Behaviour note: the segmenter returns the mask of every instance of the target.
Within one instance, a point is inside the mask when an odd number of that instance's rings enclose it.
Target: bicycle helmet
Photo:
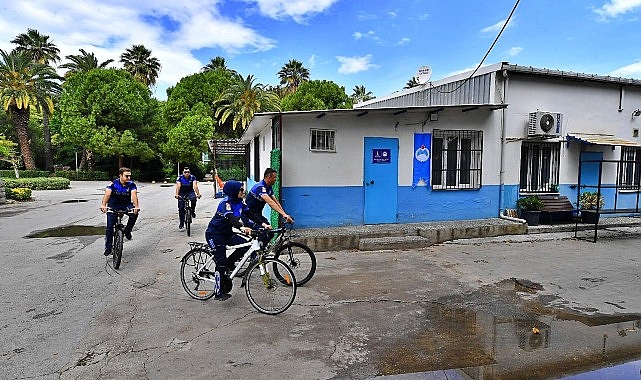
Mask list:
[[[239,199],[238,195],[239,191],[242,187],[243,186],[241,182],[234,180],[230,180],[226,181],[223,187],[223,193],[228,196],[230,200],[234,200]]]

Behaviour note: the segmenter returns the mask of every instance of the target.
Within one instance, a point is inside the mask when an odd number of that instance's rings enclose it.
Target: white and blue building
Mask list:
[[[280,167],[280,198],[285,210],[295,216],[298,227],[314,227],[475,219],[498,217],[506,208],[515,208],[516,199],[527,194],[561,194],[576,202],[578,194],[585,185],[602,183],[607,208],[632,207],[638,198],[638,185],[641,174],[641,145],[638,140],[641,120],[641,80],[592,75],[514,65],[504,62],[412,88],[356,105],[353,109],[257,113],[240,140],[249,146],[249,182],[260,180],[265,167]],[[604,160],[603,171],[594,160]]]

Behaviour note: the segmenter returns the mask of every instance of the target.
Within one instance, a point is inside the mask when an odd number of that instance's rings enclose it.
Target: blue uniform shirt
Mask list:
[[[261,214],[266,203],[262,197],[263,193],[271,197],[274,193],[272,187],[267,185],[263,179],[259,182],[255,184],[247,195],[246,200],[247,205],[249,209],[258,214]]]
[[[188,179],[184,177],[186,176],[182,175],[175,181],[181,185],[179,190],[179,194],[181,195],[185,195],[194,192],[194,188],[193,183],[198,180],[197,179],[194,175],[190,175]]]
[[[207,229],[207,233],[232,234],[232,223],[226,217],[229,213],[239,218],[245,210],[249,210],[241,199],[230,200],[230,197],[225,197],[219,204],[214,216],[210,221]]]
[[[108,207],[115,209],[121,209],[132,208],[133,204],[131,198],[131,191],[137,190],[137,186],[133,181],[129,181],[122,185],[119,179],[115,179],[106,188],[111,190],[111,194],[108,203]]]

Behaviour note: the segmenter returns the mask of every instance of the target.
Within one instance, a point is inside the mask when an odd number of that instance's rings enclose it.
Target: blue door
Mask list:
[[[581,171],[580,184],[583,186],[592,186],[585,191],[597,191],[596,185],[598,187],[599,178],[600,164],[597,162],[584,162],[587,161],[601,161],[603,158],[603,152],[580,152],[580,173]]]
[[[372,224],[395,223],[397,215],[398,167],[398,139],[394,138],[370,137],[365,137],[364,146],[364,220],[365,224]]]

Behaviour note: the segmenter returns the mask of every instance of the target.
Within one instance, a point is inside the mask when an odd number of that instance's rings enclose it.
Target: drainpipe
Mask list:
[[[501,214],[499,214],[499,218],[502,219],[508,220],[514,222],[521,224],[523,224],[527,223],[526,220],[512,217]]]
[[[498,212],[500,217],[503,214],[505,198],[505,186],[504,182],[505,166],[505,155],[506,133],[506,108],[502,108],[501,112],[501,137],[500,160],[500,177],[499,181],[500,185],[499,198],[499,208]],[[504,79],[503,82],[503,98],[502,103],[507,105],[507,97],[508,79],[509,81],[507,70],[503,69],[502,74]]]

